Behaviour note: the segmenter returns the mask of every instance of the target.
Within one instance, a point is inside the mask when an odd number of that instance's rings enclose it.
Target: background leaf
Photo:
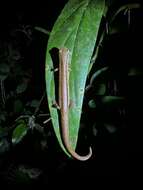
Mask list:
[[[35,108],[39,106],[39,100],[34,99],[30,102],[29,106],[30,104],[30,106]]]
[[[27,133],[28,129],[27,125],[23,122],[19,123],[19,125],[13,130],[12,137],[12,143],[14,144],[18,144],[23,138]]]
[[[16,91],[18,94],[22,93],[26,90],[28,85],[27,85],[26,81],[24,84],[24,82],[20,84],[19,84],[16,89]]]
[[[56,109],[52,107],[52,103],[55,99],[55,89],[56,87],[54,81],[54,75],[51,69],[53,69],[53,63],[49,51],[53,48],[58,48],[65,47],[70,50],[70,54],[71,60],[70,64],[69,89],[70,98],[74,105],[69,111],[69,128],[70,140],[71,146],[75,149],[77,141],[78,134],[81,114],[83,99],[85,85],[91,58],[95,45],[99,28],[103,13],[104,9],[104,0],[70,0],[66,5],[63,10],[56,22],[51,33],[49,38],[46,56],[46,87],[49,107],[52,119],[53,126],[57,137],[60,144],[64,150],[61,139],[59,127],[58,114]]]
[[[125,98],[120,96],[103,96],[101,100],[103,104],[109,104],[116,103],[117,104],[118,103],[119,104],[125,100]]]
[[[96,104],[94,100],[90,100],[88,104],[90,108],[96,108]]]

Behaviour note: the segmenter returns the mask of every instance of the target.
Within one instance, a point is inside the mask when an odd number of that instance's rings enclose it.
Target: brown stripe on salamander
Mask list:
[[[70,155],[74,158],[78,160],[83,161],[88,160],[91,156],[92,154],[92,150],[90,146],[89,151],[89,152],[86,156],[82,156],[76,153],[72,148],[70,144],[69,135],[69,123],[68,119],[69,103],[69,84],[68,80],[69,74],[68,68],[69,58],[69,50],[66,48],[60,48],[59,51],[59,105],[60,109],[61,125],[61,135],[63,142],[65,148]]]

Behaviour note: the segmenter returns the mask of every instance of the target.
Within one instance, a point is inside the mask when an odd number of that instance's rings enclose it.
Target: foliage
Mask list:
[[[4,153],[10,150],[11,143],[13,145],[19,144],[27,134],[29,130],[35,129],[39,130],[40,126],[35,120],[36,116],[43,113],[43,110],[39,111],[42,102],[45,95],[42,95],[41,100],[36,96],[31,99],[32,92],[29,94],[29,89],[33,89],[32,72],[32,65],[26,65],[26,57],[29,52],[33,39],[32,40],[33,29],[28,25],[21,25],[17,27],[12,27],[6,37],[11,39],[9,41],[4,38],[0,39],[1,41],[0,45],[2,50],[0,56],[0,154]],[[27,94],[30,95],[28,98]],[[47,116],[47,114],[43,117]]]
[[[66,5],[56,21],[51,33],[40,26],[33,26],[33,24],[22,24],[14,25],[8,29],[5,35],[0,37],[0,157],[0,178],[13,183],[17,181],[20,183],[30,183],[32,179],[37,179],[45,169],[49,162],[49,170],[50,176],[55,178],[55,173],[51,175],[50,171],[56,169],[55,171],[63,169],[66,164],[63,160],[64,154],[60,157],[60,149],[54,138],[54,132],[55,132],[58,138],[59,143],[63,149],[61,138],[57,110],[52,107],[52,100],[56,100],[57,82],[52,79],[56,74],[52,72],[54,63],[49,52],[54,47],[58,48],[67,46],[71,53],[70,80],[70,96],[78,106],[78,110],[71,108],[69,113],[70,123],[70,132],[71,144],[75,149],[79,135],[82,130],[85,132],[80,140],[81,146],[85,147],[86,142],[88,144],[92,141],[93,148],[99,145],[103,139],[116,142],[116,138],[119,133],[126,128],[127,116],[128,112],[133,109],[138,110],[137,106],[141,107],[142,97],[140,91],[142,84],[143,69],[139,63],[133,64],[131,60],[134,53],[137,59],[138,55],[133,52],[129,53],[130,63],[124,56],[126,53],[125,40],[118,50],[119,53],[114,60],[114,50],[118,44],[115,39],[130,36],[130,32],[134,32],[135,23],[137,19],[136,15],[141,7],[140,3],[126,3],[113,0],[105,1],[105,5],[101,5],[101,10],[97,6],[103,1],[77,0],[70,0]],[[48,102],[45,96],[45,90],[44,77],[44,68],[41,75],[41,69],[44,64],[44,60],[34,59],[30,57],[37,43],[39,56],[41,56],[40,50],[46,54],[46,89],[48,97]],[[46,45],[49,36],[47,48],[39,46],[39,41],[43,40]],[[33,163],[37,159],[41,156],[43,160],[35,167]],[[137,85],[133,84],[129,87],[127,81],[131,81],[138,80]],[[31,166],[27,166],[25,162],[25,156],[30,162]],[[137,41],[139,41],[142,34],[137,36]],[[15,161],[15,158],[20,159],[24,158],[22,161]],[[40,69],[36,66],[38,62],[41,66]],[[55,166],[51,166],[51,161],[53,165],[54,160],[56,162]],[[113,47],[107,45],[114,42]],[[54,131],[50,127],[52,122]],[[42,167],[43,171],[38,168],[39,165]],[[88,8],[85,4],[90,2]],[[134,133],[138,130],[131,129]],[[45,38],[41,38],[43,32]],[[12,158],[16,151],[16,157]],[[97,5],[92,7],[92,3]],[[34,52],[34,57],[38,54]],[[49,112],[47,107],[51,108]],[[109,62],[113,59],[113,63]],[[128,98],[130,94],[131,99]],[[100,166],[104,163],[102,161]],[[35,153],[32,158],[33,152]],[[12,170],[11,166],[12,161]]]

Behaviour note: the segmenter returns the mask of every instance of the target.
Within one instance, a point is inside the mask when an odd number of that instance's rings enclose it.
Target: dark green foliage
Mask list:
[[[17,126],[15,128],[12,133],[12,143],[15,145],[19,143],[27,133],[28,127],[26,123],[22,120],[19,120],[19,122],[17,122]]]
[[[142,61],[142,50],[139,46],[142,41],[142,33],[141,24],[143,16],[142,11],[142,7],[139,1],[135,2],[111,0],[106,2],[105,8],[100,27],[97,28],[98,33],[96,42],[93,46],[94,51],[89,51],[92,55],[88,61],[88,70],[86,67],[86,73],[82,73],[80,62],[78,66],[81,76],[84,75],[83,96],[80,100],[80,113],[78,116],[78,124],[76,130],[76,136],[72,137],[77,139],[77,131],[79,130],[79,140],[77,144],[77,150],[81,151],[86,149],[86,144],[92,144],[93,150],[93,158],[89,163],[83,164],[78,163],[69,160],[61,150],[55,136],[52,126],[51,118],[48,107],[50,101],[46,99],[45,92],[45,70],[44,66],[46,50],[46,46],[50,33],[47,29],[52,27],[47,25],[52,16],[47,18],[44,25],[43,20],[35,26],[33,23],[27,24],[22,20],[17,24],[9,24],[4,33],[0,37],[0,177],[1,181],[12,184],[29,184],[36,183],[40,179],[42,184],[49,184],[58,179],[63,181],[63,176],[68,178],[79,179],[80,177],[86,181],[89,175],[98,176],[124,176],[138,174],[138,170],[142,171],[142,118],[142,108],[143,104],[142,97],[143,70]],[[65,22],[65,28],[56,27],[61,31],[61,38],[54,36],[54,46],[57,39],[60,46],[64,44],[65,32],[70,24],[70,22]],[[77,42],[81,50],[88,36],[86,29],[81,36],[77,36]],[[74,64],[76,59],[73,54],[74,75],[72,77],[72,81],[78,78],[78,73]],[[74,92],[79,93],[76,83],[70,85]],[[83,47],[80,53],[83,60],[87,56]],[[71,2],[76,2],[80,4],[79,9],[82,8],[81,1],[75,0]],[[57,10],[58,5],[56,10],[54,5],[53,13]],[[68,48],[70,48],[70,44],[67,40]],[[62,1],[59,1],[62,10]],[[57,12],[55,18],[61,13]],[[69,119],[74,120],[73,116],[76,112]],[[95,23],[93,18],[91,25]],[[92,182],[90,176],[88,181]],[[61,24],[57,20],[57,25]],[[75,175],[70,176],[74,172]],[[52,92],[52,99],[54,97]],[[75,17],[77,16],[75,11]],[[28,17],[28,23],[30,22]]]

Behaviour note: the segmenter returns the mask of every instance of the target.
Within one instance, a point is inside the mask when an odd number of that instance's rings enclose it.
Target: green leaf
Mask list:
[[[105,127],[109,133],[114,133],[118,130],[117,129],[113,124],[105,123],[104,124]]]
[[[72,100],[73,104],[72,108],[69,109],[69,136],[71,145],[74,150],[76,147],[81,115],[83,99],[84,91],[89,67],[91,58],[96,42],[98,32],[104,9],[104,0],[69,0],[56,22],[50,35],[47,48],[46,59],[46,86],[49,108],[51,116],[54,129],[59,142],[64,151],[68,154],[64,148],[61,138],[59,124],[58,114],[56,109],[52,106],[55,99],[55,88],[59,88],[55,84],[53,71],[51,71],[53,68],[53,63],[49,51],[53,48],[58,48],[65,47],[70,50],[70,59],[69,88],[69,92],[70,100]]]
[[[125,12],[126,14],[129,10],[136,9],[140,8],[142,6],[138,3],[134,3],[124,4],[122,6],[118,7],[118,10],[117,8],[112,10],[109,9],[111,5],[112,8],[112,2],[110,5],[110,2],[108,6],[106,6],[105,17],[107,16],[108,10],[110,10],[109,15],[107,19],[108,19],[109,34],[113,34],[117,32],[122,31],[125,29],[123,25],[122,26],[120,21],[120,23],[116,23],[116,18],[117,18],[119,14],[123,13],[125,16]]]
[[[90,100],[88,104],[90,108],[96,108],[96,104],[94,100]]]
[[[143,69],[139,67],[140,68],[136,67],[132,67],[129,69],[128,76],[142,76],[143,74]]]
[[[108,104],[113,103],[119,103],[124,102],[122,101],[126,99],[125,98],[120,96],[103,96],[101,100],[102,103],[106,104],[110,103]]]
[[[103,82],[102,84],[97,84],[97,87],[95,84],[95,94],[98,95],[104,95],[106,91],[106,86]]]
[[[28,128],[26,124],[22,122],[23,123],[21,123],[13,130],[12,137],[12,143],[14,144],[18,144],[23,138],[27,133],[28,129]]]
[[[117,16],[118,15],[123,11],[127,10],[136,9],[140,8],[142,6],[138,3],[128,3],[130,4],[126,4],[120,7],[119,8],[119,9],[115,11],[115,12],[111,17],[110,23],[114,21]]]
[[[97,81],[95,80],[100,76],[101,76],[102,73],[103,75],[106,70],[107,72],[108,67],[104,67],[100,69],[95,72],[92,76],[90,80],[90,85],[91,85],[95,82],[93,81]]]
[[[17,86],[16,90],[17,94],[23,93],[27,88],[27,83],[25,82],[26,83],[22,83]]]
[[[35,108],[39,106],[39,100],[33,100],[30,102],[30,106]]]

